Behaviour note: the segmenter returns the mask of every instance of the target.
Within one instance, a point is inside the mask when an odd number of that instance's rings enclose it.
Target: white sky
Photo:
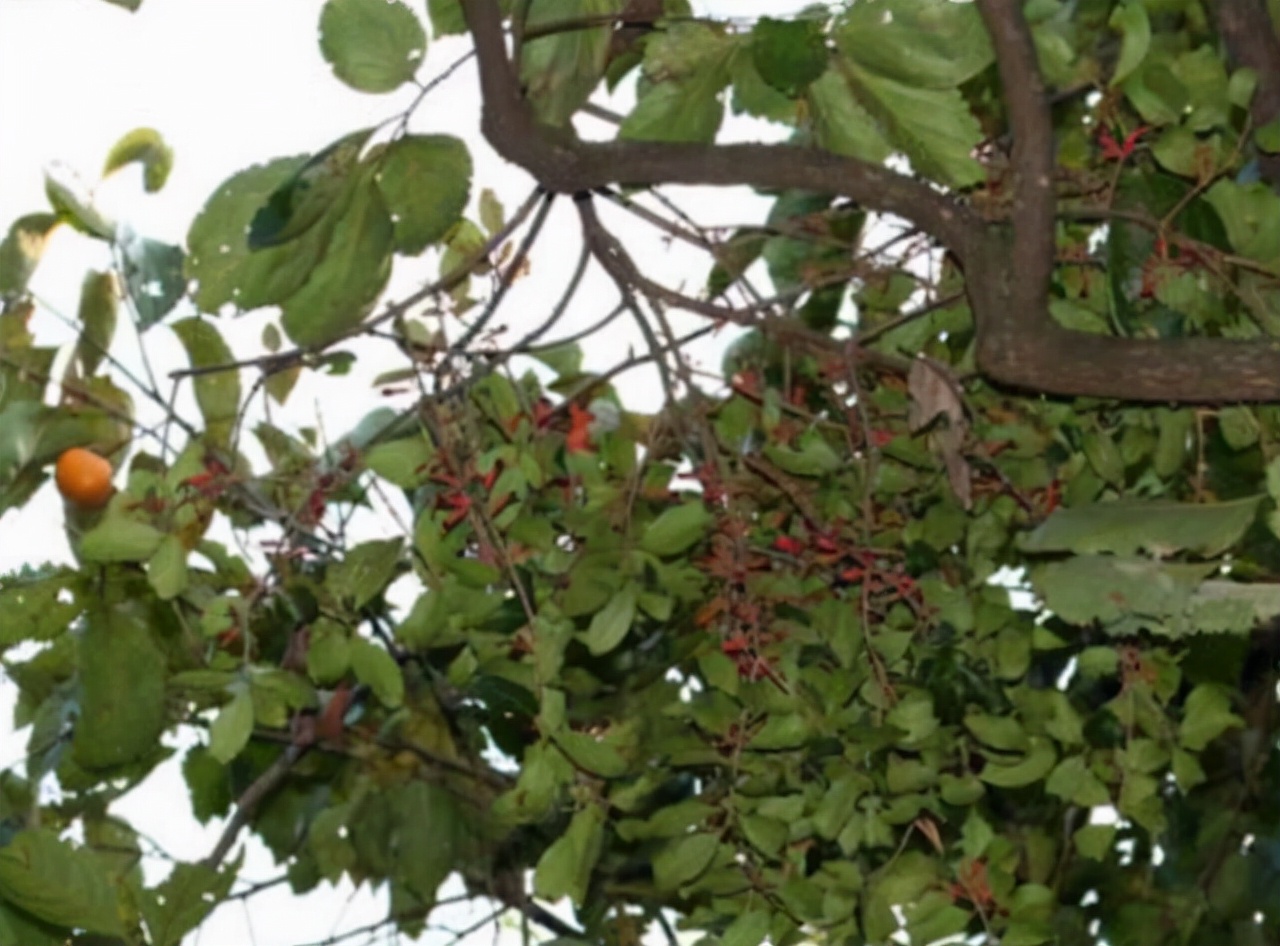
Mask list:
[[[144,195],[136,166],[118,174],[96,190],[99,207],[144,235],[181,243],[191,220],[218,183],[239,169],[274,157],[314,151],[351,130],[377,123],[403,110],[414,90],[376,97],[353,92],[333,78],[316,45],[320,0],[148,0],[136,15],[98,0],[0,0],[0,227],[27,212],[46,210],[42,171],[51,161],[63,161],[93,183],[110,146],[125,132],[142,125],[157,128],[176,151],[174,171],[160,195]],[[209,946],[298,944],[316,941],[385,916],[385,898],[342,886],[299,899],[279,887],[218,911],[189,942]],[[413,122],[414,131],[451,132],[470,142],[476,166],[476,188],[490,186],[512,211],[532,184],[522,171],[504,166],[477,137],[478,102],[473,69],[468,65],[429,98]],[[176,856],[196,860],[212,848],[219,826],[202,830],[189,815],[186,789],[176,765],[169,764],[118,805],[118,812]],[[555,210],[548,233],[533,252],[534,275],[519,284],[501,312],[507,321],[527,312],[533,325],[549,308],[578,254],[577,226],[570,207]],[[25,563],[68,560],[59,498],[48,486],[24,509],[0,517],[0,575]],[[60,227],[31,286],[42,302],[57,312],[74,315],[83,271],[108,263],[101,246]],[[339,392],[316,384],[300,386],[280,420],[300,425],[322,420],[325,435],[339,437],[379,401],[359,378],[347,378]],[[701,286],[709,263],[623,223],[617,232],[634,237],[646,270],[672,285]],[[704,224],[758,221],[765,203],[744,193],[672,192]],[[739,17],[784,13],[804,5],[796,0],[694,0],[698,12]],[[616,293],[598,273],[583,289],[564,331],[589,323],[613,306]],[[13,690],[0,679],[0,767],[22,758],[27,734],[9,730]],[[183,363],[180,350],[164,327],[155,327],[143,339],[158,374]],[[265,315],[219,324],[241,356],[255,354]],[[408,261],[398,265],[389,296],[402,295],[436,275],[435,261]],[[460,39],[430,45],[421,77],[435,76],[467,48]],[[587,353],[599,367],[613,364],[637,338],[632,331],[610,331],[608,343]],[[32,325],[42,343],[64,343],[73,333],[48,312],[41,312]],[[435,922],[460,930],[486,914],[452,906],[437,911]],[[278,873],[263,850],[252,844],[244,876],[259,881]],[[631,402],[644,401],[651,380],[639,373],[623,386]],[[723,339],[710,342],[704,351],[708,365],[717,366]],[[152,879],[164,875],[163,861],[146,864]],[[429,932],[421,942],[448,942],[450,935]],[[734,133],[750,138],[758,130],[743,122]],[[189,398],[178,405],[189,418],[198,416]],[[393,523],[366,523],[371,532],[393,529]],[[425,0],[408,1],[421,14]],[[141,416],[154,416],[138,398]],[[486,928],[475,941],[493,941]]]

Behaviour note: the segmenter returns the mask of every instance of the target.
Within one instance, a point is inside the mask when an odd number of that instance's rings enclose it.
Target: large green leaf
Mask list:
[[[152,946],[179,946],[186,934],[197,928],[219,903],[226,898],[236,877],[235,870],[217,871],[205,865],[177,863],[167,879],[154,889],[146,891],[141,900],[141,910],[151,937]]]
[[[606,25],[588,28],[575,26],[569,29],[554,31],[526,42],[521,56],[521,81],[540,119],[549,125],[564,125],[585,102],[604,74],[611,31]],[[622,7],[622,0],[533,0],[527,5],[526,32],[555,26],[555,24],[618,13]]]
[[[469,200],[473,164],[467,146],[457,138],[444,135],[410,135],[394,141],[380,157],[377,182],[387,210],[394,220],[395,247],[398,252],[411,255],[419,254],[429,245],[443,239],[460,220]]]
[[[1219,554],[1237,543],[1256,516],[1262,496],[1250,496],[1241,499],[1209,504],[1182,503],[1166,500],[1125,499],[1059,508],[1036,529],[1019,537],[1019,547],[1029,554],[1057,552],[1132,554],[1142,549],[1162,556],[1184,551],[1206,556]]]
[[[815,142],[830,151],[874,163],[881,163],[893,151],[875,121],[859,103],[849,83],[839,70],[833,67],[808,86],[806,99],[810,107]]]
[[[641,83],[637,105],[621,124],[619,135],[623,138],[649,140],[711,142],[719,129],[725,110],[720,94],[730,80],[730,67],[736,49],[735,40],[712,26],[694,23],[676,23],[647,44],[644,66],[645,81]]]
[[[994,55],[986,30],[975,4],[955,3],[950,0],[861,0],[850,5],[837,26],[835,34],[839,50],[862,69],[881,77],[919,89],[943,89],[954,88],[976,75],[992,63]],[[924,112],[915,117],[924,121],[930,114]]]
[[[357,327],[371,308],[390,275],[393,240],[393,225],[371,171],[366,168],[353,184],[350,200],[337,221],[323,257],[311,272],[303,286],[283,303],[282,325],[287,335],[298,345],[319,346],[339,338]]]
[[[74,848],[48,829],[29,829],[18,832],[0,851],[0,903],[8,902],[46,922],[109,936],[121,936],[124,931],[115,889],[111,885],[104,863],[91,850]]]
[[[251,254],[246,237],[252,220],[269,198],[307,163],[308,155],[280,159],[239,172],[220,185],[191,224],[187,238],[186,275],[197,283],[193,298],[201,312],[216,313],[228,303],[243,310],[280,302],[301,285],[324,251],[324,234],[319,226],[308,232],[307,239]]]
[[[828,53],[821,23],[815,20],[779,20],[763,16],[755,25],[751,33],[750,48],[753,62],[760,76],[769,86],[792,97],[800,93],[821,75],[827,69]]]
[[[412,79],[420,66],[426,49],[427,39],[421,21],[407,6],[397,0],[326,0],[320,19],[320,46],[325,57],[341,80],[357,90],[372,93],[390,92]]]
[[[138,760],[157,750],[159,735],[166,723],[165,696],[166,660],[153,635],[148,614],[135,604],[97,604],[85,613],[85,627],[77,643],[76,660],[81,696],[81,714],[75,729],[73,744],[75,761],[87,769],[107,768]]]
[[[265,203],[253,216],[248,233],[248,246],[252,251],[287,243],[317,224],[347,193],[352,174],[358,167],[361,152],[372,133],[372,129],[363,129],[344,136],[310,158],[293,174],[270,194]]]
[[[77,315],[81,328],[76,347],[76,358],[83,376],[93,375],[109,350],[116,326],[119,302],[116,279],[110,272],[88,271],[82,284],[80,301]]]
[[[972,155],[982,138],[980,126],[970,111],[963,96],[955,89],[912,86],[850,64],[847,74],[861,105],[874,116],[890,141],[907,156],[918,171],[954,187],[971,186],[985,179],[985,171]],[[968,8],[972,5],[948,4],[960,8]]]

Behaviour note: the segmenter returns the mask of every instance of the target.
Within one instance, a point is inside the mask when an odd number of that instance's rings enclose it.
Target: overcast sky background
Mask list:
[[[146,0],[136,15],[98,0],[0,0],[0,227],[25,213],[45,210],[43,168],[57,160],[80,172],[93,187],[98,207],[143,235],[182,244],[189,223],[219,183],[240,169],[272,158],[318,150],[345,133],[394,117],[413,99],[413,87],[380,97],[353,92],[333,77],[316,44],[320,0]],[[343,885],[297,898],[281,886],[221,909],[187,942],[201,946],[286,946],[314,942],[385,916],[385,897]],[[478,137],[479,100],[470,63],[433,93],[415,115],[412,131],[453,133],[469,142],[476,168],[473,202],[481,187],[492,187],[510,212],[530,193],[529,177],[499,160]],[[178,765],[170,762],[118,804],[118,812],[179,859],[199,859],[213,846],[221,825],[202,828],[192,818]],[[66,344],[75,334],[52,313],[74,316],[85,269],[109,265],[104,246],[61,227],[51,241],[31,287],[42,305],[32,325],[40,344]],[[519,334],[521,313],[534,325],[550,310],[578,256],[578,226],[570,207],[559,206],[534,253],[532,274],[515,286],[499,320]],[[327,386],[318,378],[300,386],[275,421],[283,426],[319,423],[324,436],[336,439],[381,402],[366,381],[382,368],[373,348],[358,374]],[[50,484],[22,510],[0,516],[0,574],[30,563],[71,561],[62,528],[62,503]],[[173,173],[159,195],[145,195],[136,165],[99,185],[96,178],[109,148],[122,134],[141,125],[157,128],[177,153]],[[694,291],[703,284],[709,262],[614,214],[606,213],[651,275]],[[757,222],[766,203],[746,193],[672,189],[671,194],[703,224]],[[561,330],[566,334],[597,319],[615,304],[616,290],[597,271],[584,286]],[[799,0],[694,0],[698,13],[746,18],[798,9]],[[22,762],[27,733],[10,730],[13,689],[0,678],[0,767]],[[633,330],[623,327],[587,345],[588,364],[607,369],[640,342]],[[258,353],[265,314],[218,323],[241,358]],[[142,341],[159,375],[185,362],[169,330],[155,326]],[[398,261],[388,297],[399,298],[437,275],[435,260]],[[430,44],[420,79],[436,76],[466,51],[465,42],[454,39]],[[653,402],[653,377],[638,371],[619,382],[623,395],[633,407]],[[458,906],[438,909],[433,924],[460,930],[485,917],[485,910]],[[252,882],[278,874],[262,847],[251,842],[243,876]],[[360,522],[361,537],[395,533],[399,527],[385,518]],[[698,352],[708,367],[716,368],[726,337],[711,339]],[[743,120],[726,126],[734,137],[758,138],[769,130]],[[169,867],[154,857],[144,864],[151,881],[161,879]],[[186,417],[199,419],[188,391],[177,403]],[[453,937],[444,930],[427,933],[420,942],[445,944]],[[156,420],[156,411],[135,394],[141,420]],[[493,943],[492,926],[473,934],[469,941]],[[624,110],[631,90],[624,88],[613,105]],[[583,126],[584,134],[605,135],[603,126]],[[407,0],[422,15],[426,0]]]

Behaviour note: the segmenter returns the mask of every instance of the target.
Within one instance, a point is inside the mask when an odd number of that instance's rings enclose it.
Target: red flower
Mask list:
[[[1151,129],[1144,125],[1137,128],[1126,136],[1122,144],[1117,142],[1113,135],[1105,127],[1100,130],[1098,137],[1099,144],[1101,145],[1103,159],[1110,161],[1122,161],[1128,159],[1134,150],[1138,139]]]

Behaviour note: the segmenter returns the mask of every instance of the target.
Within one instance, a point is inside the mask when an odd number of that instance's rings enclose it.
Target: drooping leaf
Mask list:
[[[186,350],[191,366],[202,371],[194,379],[196,399],[206,423],[207,436],[215,443],[222,444],[228,443],[240,410],[241,387],[238,368],[228,367],[234,360],[233,354],[211,322],[199,317],[192,317],[173,324],[172,328]]]
[[[76,357],[82,376],[92,376],[109,350],[115,330],[119,301],[115,277],[111,273],[90,271],[86,275],[82,284],[79,307],[77,315],[81,328],[76,347]]]
[[[172,169],[174,157],[172,149],[155,129],[141,126],[125,134],[112,147],[104,163],[103,172],[104,177],[131,163],[142,164],[145,190],[150,193],[158,191],[162,188]]]
[[[0,243],[0,298],[15,297],[23,293],[42,255],[45,244],[52,229],[59,222],[56,215],[45,213],[34,213],[22,216],[11,224],[7,235]]]
[[[45,192],[59,220],[68,223],[82,233],[103,240],[111,240],[115,232],[115,224],[94,207],[89,189],[75,171],[61,164],[54,164],[47,169],[45,175]]]
[[[390,92],[412,79],[420,66],[426,49],[427,38],[420,20],[406,5],[396,0],[326,0],[320,19],[320,45],[325,58],[332,66],[337,77],[357,90],[372,93]]]

